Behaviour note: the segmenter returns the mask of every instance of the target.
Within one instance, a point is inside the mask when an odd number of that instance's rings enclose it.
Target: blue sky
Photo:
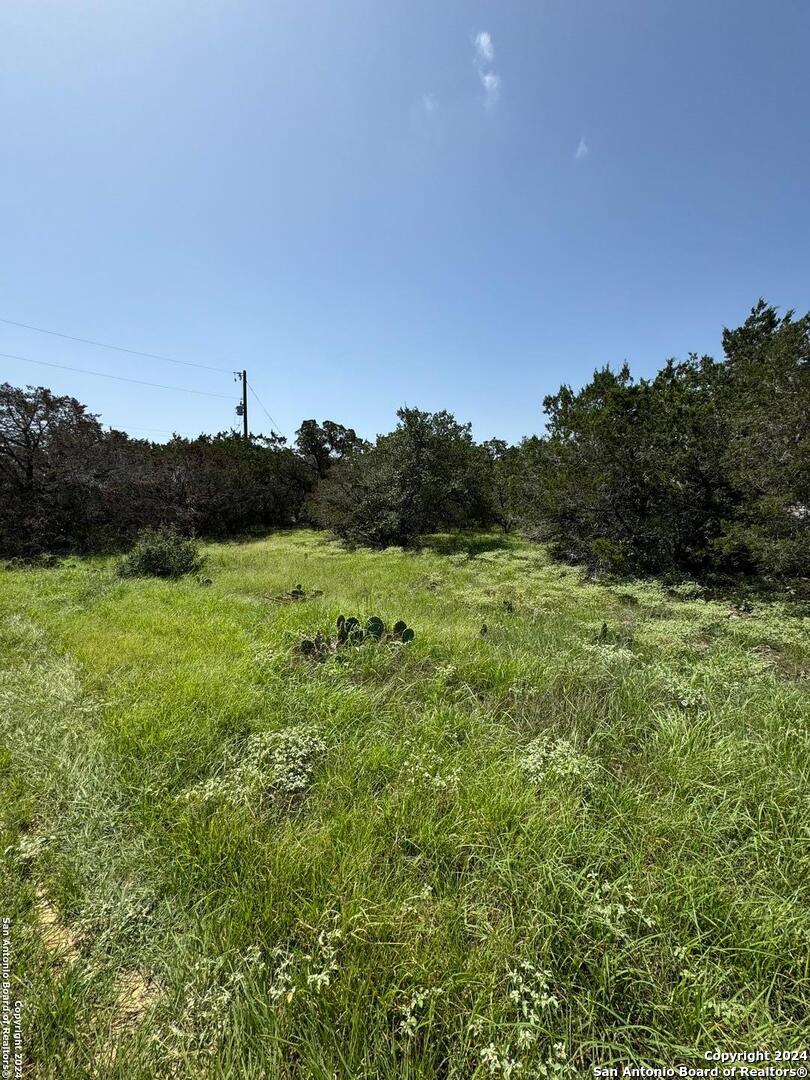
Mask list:
[[[451,409],[480,436],[513,438],[542,429],[541,400],[561,383],[583,384],[596,366],[628,360],[636,374],[651,374],[668,356],[707,351],[718,355],[721,326],[739,323],[760,294],[782,307],[810,308],[810,5],[804,0],[534,0],[530,2],[437,0],[192,0],[72,0],[6,0],[0,7],[0,317],[227,369],[244,367],[279,429],[291,435],[303,417],[333,418],[370,435],[391,429],[398,404]],[[221,398],[151,389],[0,358],[0,379],[73,393],[110,423],[141,434],[231,427],[237,389],[230,376],[101,350],[0,324],[0,352],[205,391]],[[256,405],[252,427],[272,426]]]

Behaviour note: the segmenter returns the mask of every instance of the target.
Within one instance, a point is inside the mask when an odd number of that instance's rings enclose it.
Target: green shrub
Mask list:
[[[331,468],[327,478],[320,484],[310,507],[315,522],[351,545],[364,545],[377,548],[412,545],[419,537],[444,528],[487,526],[496,519],[489,490],[493,465],[489,452],[474,442],[469,424],[460,424],[446,411],[432,413],[405,407],[398,410],[398,426],[393,433],[379,437],[373,447],[354,450]]]
[[[532,513],[557,555],[613,573],[685,573],[692,576],[756,574],[782,583],[807,577],[810,546],[810,457],[806,432],[810,398],[810,313],[798,320],[760,301],[740,328],[723,331],[723,360],[693,355],[683,362],[668,361],[653,379],[634,380],[626,363],[618,372],[605,367],[580,391],[565,385],[543,402],[548,421],[541,455],[527,442]]]
[[[610,539],[598,537],[590,543],[590,553],[598,568],[606,572],[621,575],[628,572],[629,566],[627,555],[620,544]]]
[[[122,559],[118,567],[118,573],[122,576],[146,576],[176,578],[200,571],[205,559],[200,555],[198,543],[193,539],[182,536],[174,527],[162,526],[157,528],[148,528],[141,531],[131,551]]]

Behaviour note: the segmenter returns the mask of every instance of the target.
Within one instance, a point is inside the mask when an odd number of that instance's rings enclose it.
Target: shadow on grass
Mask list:
[[[512,549],[515,545],[515,539],[508,535],[477,532],[461,532],[457,533],[442,533],[422,538],[421,547],[437,554],[444,555],[464,554],[469,558],[474,558],[478,555],[487,552]]]
[[[705,600],[728,604],[744,615],[754,603],[766,604],[777,603],[785,607],[784,614],[805,617],[810,613],[810,579],[796,579],[784,582],[746,575],[735,576],[712,573],[680,573],[620,574],[600,573],[590,567],[579,565],[582,580],[610,587],[632,586],[637,583],[651,583],[659,585],[671,600]],[[625,594],[619,594],[628,604],[634,601]],[[565,560],[557,559],[559,565],[566,565]]]

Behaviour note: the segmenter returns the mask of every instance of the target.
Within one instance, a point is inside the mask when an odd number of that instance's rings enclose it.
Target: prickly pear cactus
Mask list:
[[[319,662],[325,661],[330,652],[332,647],[329,639],[319,632],[311,638],[305,638],[300,641],[297,647],[298,653],[304,658]]]
[[[397,642],[403,644],[407,644],[414,640],[415,633],[404,620],[398,620],[388,632],[385,622],[377,616],[370,616],[363,627],[355,616],[346,617],[341,614],[336,619],[336,635],[334,641],[320,632],[309,638],[304,638],[296,648],[301,656],[318,661],[323,661],[330,655],[336,654],[347,645],[358,646],[369,643]]]
[[[301,654],[306,657],[313,657],[316,651],[315,643],[312,639],[304,638],[299,644],[298,648]]]

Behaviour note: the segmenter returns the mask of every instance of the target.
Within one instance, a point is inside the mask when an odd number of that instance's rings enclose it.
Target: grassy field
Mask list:
[[[5,570],[0,578],[2,911],[10,917],[14,995],[22,998],[27,1075],[52,1078],[243,1077],[285,1080],[586,1076],[597,1066],[695,1061],[707,1050],[797,1049],[810,1028],[810,787],[810,617],[790,602],[707,600],[696,586],[603,585],[551,562],[540,547],[502,536],[436,537],[423,552],[348,552],[319,534],[301,531],[250,543],[207,546],[209,584],[117,578],[109,560],[67,560],[55,569]],[[302,636],[332,629],[339,613],[406,620],[417,632],[412,644],[365,644],[316,662],[295,653]],[[271,599],[299,583],[323,594],[291,604]]]

